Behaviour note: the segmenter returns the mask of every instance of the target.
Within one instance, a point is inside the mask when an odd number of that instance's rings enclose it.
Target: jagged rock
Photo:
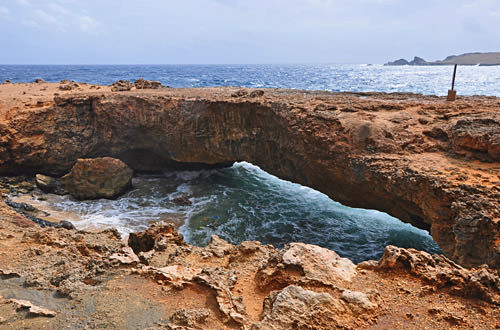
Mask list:
[[[115,260],[122,264],[129,265],[134,265],[140,262],[139,258],[130,247],[126,246],[128,247],[123,247],[122,251],[114,254],[109,257],[110,260]]]
[[[131,161],[130,167],[146,171],[160,171],[173,167],[184,168],[187,163],[198,166],[225,166],[239,160],[251,162],[278,176],[313,188],[346,205],[380,210],[430,232],[445,254],[460,264],[471,266],[486,263],[497,269],[500,265],[500,229],[498,225],[499,201],[497,168],[491,164],[473,163],[474,175],[463,181],[463,173],[471,172],[471,158],[492,161],[496,158],[495,126],[498,121],[498,102],[495,98],[465,97],[458,103],[448,104],[433,96],[401,94],[337,94],[283,90],[267,90],[264,98],[232,98],[231,94],[239,89],[218,87],[214,89],[167,90],[127,94],[106,92],[54,97],[54,104],[47,105],[42,111],[28,111],[22,106],[0,114],[0,174],[39,172],[56,177],[67,172],[79,157],[104,153]],[[462,141],[461,132],[470,129],[465,126],[453,127],[462,120],[478,122],[482,128]],[[430,123],[447,134],[449,139],[432,131]],[[426,130],[443,139],[437,140],[423,135]],[[428,123],[424,128],[420,122],[423,117]],[[315,110],[318,103],[325,105]]]
[[[284,249],[283,258],[283,264],[287,266],[299,266],[304,272],[305,276],[308,280],[322,283],[328,285],[340,281],[351,281],[351,279],[356,273],[356,266],[349,259],[340,257],[333,251],[315,245],[300,243],[291,243]]]
[[[142,79],[144,78],[140,78],[134,81],[134,85],[136,88],[137,89],[158,89],[162,87],[162,86],[161,82],[157,81],[153,81]]]
[[[237,276],[235,272],[230,270],[229,271],[220,267],[214,268],[205,268],[201,273],[194,277],[194,280],[216,291],[216,299],[219,309],[224,316],[224,322],[230,322],[231,320],[242,325],[247,322],[247,318],[246,307],[241,296],[235,296],[231,290],[232,290],[237,280]]]
[[[362,263],[357,266],[364,269],[392,270],[403,269],[420,278],[440,288],[450,287],[453,293],[462,296],[476,298],[500,305],[500,279],[499,274],[485,266],[479,268],[467,269],[458,265],[444,256],[440,255],[431,255],[426,252],[413,249],[405,249],[388,245],[383,256],[376,265],[369,263]]]
[[[124,80],[119,80],[110,85],[112,91],[127,91],[131,90],[134,86],[134,85],[132,82]]]
[[[68,191],[74,197],[78,199],[114,198],[122,194],[131,187],[133,171],[124,163],[120,160],[108,157],[87,159],[78,159],[76,163],[73,167],[70,172],[61,178],[61,183],[66,191]]]
[[[203,271],[201,268],[191,267],[184,267],[180,265],[170,265],[168,266],[159,268],[147,266],[140,269],[139,274],[145,274],[153,277],[157,281],[168,282],[172,284],[177,287],[183,287],[181,286],[190,282]]]
[[[377,304],[372,302],[368,297],[366,293],[348,290],[344,290],[341,297],[344,300],[349,304],[349,306],[353,311],[356,314],[366,313],[367,311],[371,311],[375,310],[378,306]]]
[[[295,329],[321,329],[328,330],[341,327],[342,325],[337,319],[336,315],[345,312],[345,309],[339,301],[335,299],[327,292],[318,293],[304,289],[298,286],[291,285],[278,292],[273,292],[270,296],[265,299],[262,320],[251,327],[252,330],[268,330]]]
[[[185,245],[183,238],[183,236],[176,231],[174,225],[160,222],[150,226],[146,231],[133,233],[129,234],[128,244],[137,255],[141,252],[147,252],[153,250],[153,249],[162,250],[165,244],[170,243],[177,245]]]
[[[458,120],[455,125],[451,129],[453,151],[460,153],[471,153],[472,156],[483,160],[496,161],[496,162],[500,161],[500,121],[489,119],[475,119],[471,118],[467,119]]]
[[[60,181],[56,178],[48,176],[41,174],[36,174],[35,179],[36,185],[43,191],[47,193],[53,193],[62,195],[67,193],[62,187]]]
[[[35,305],[29,301],[26,300],[10,299],[7,302],[16,304],[18,309],[28,309],[28,315],[33,316],[55,317],[57,314],[56,312],[45,308],[40,307]]]
[[[203,329],[202,325],[204,325],[206,320],[210,315],[210,310],[206,309],[179,309],[174,312],[170,318],[170,322],[178,326],[182,326],[195,329]]]
[[[177,197],[173,199],[172,198],[172,202],[176,204],[176,205],[183,206],[188,206],[192,205],[192,202],[186,197]]]
[[[206,251],[211,253],[216,256],[220,258],[234,250],[235,246],[222,239],[216,235],[212,235],[209,242],[206,247]]]

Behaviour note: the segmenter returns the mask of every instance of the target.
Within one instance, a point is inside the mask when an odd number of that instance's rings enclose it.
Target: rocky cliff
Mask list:
[[[500,100],[489,97],[464,97],[450,104],[442,98],[410,94],[348,93],[339,94],[282,90],[267,90],[263,93],[227,88],[207,88],[203,89],[169,89],[116,92],[107,91],[78,94],[56,95],[53,100],[24,102],[22,93],[17,100],[5,100],[0,115],[0,174],[38,173],[60,175],[68,171],[78,158],[109,156],[119,158],[137,171],[153,171],[170,167],[203,166],[223,166],[242,160],[250,162],[279,177],[312,187],[347,205],[381,210],[429,231],[446,255],[462,265],[475,265],[486,263],[493,267],[500,267],[499,175],[500,145],[499,116]],[[46,88],[56,88],[48,83]]]
[[[433,61],[429,62],[419,57],[414,57],[413,61],[408,61],[404,59],[400,59],[384,64],[389,66],[408,65],[452,65],[456,64],[463,65],[470,65],[491,66],[500,65],[500,52],[495,52],[481,53],[478,52],[474,53],[467,53],[459,55],[451,55],[447,57],[443,60]]]

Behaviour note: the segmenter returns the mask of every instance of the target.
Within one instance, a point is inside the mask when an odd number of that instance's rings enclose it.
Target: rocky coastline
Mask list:
[[[459,55],[451,55],[447,57],[443,60],[433,61],[427,61],[420,57],[415,56],[413,60],[409,61],[405,59],[400,59],[393,61],[389,61],[384,65],[390,66],[394,66],[415,65],[419,66],[438,65],[452,65],[456,64],[461,65],[470,65],[489,66],[493,66],[500,65],[500,52],[496,52],[482,53],[477,52],[475,53],[467,53]]]
[[[39,82],[32,84],[0,84],[0,189],[0,328],[63,329],[70,321],[76,328],[223,329],[243,328],[252,329],[467,328],[500,329],[500,215],[499,211],[500,161],[499,99],[494,97],[459,97],[456,102],[447,102],[445,98],[415,94],[341,93],[225,88],[172,89],[146,83],[104,86],[81,84]],[[30,190],[36,173],[59,177],[70,171],[79,158],[116,157],[138,172],[177,168],[225,167],[235,161],[246,160],[279,177],[313,187],[344,204],[381,210],[429,231],[447,256],[432,256],[424,252],[388,246],[382,259],[356,265],[329,250],[302,243],[291,243],[281,250],[252,241],[234,246],[214,236],[207,248],[188,246],[169,224],[156,224],[144,232],[131,235],[126,243],[113,228],[97,233],[78,231],[67,226],[43,228],[5,203],[12,189]],[[7,175],[26,175],[15,189]]]

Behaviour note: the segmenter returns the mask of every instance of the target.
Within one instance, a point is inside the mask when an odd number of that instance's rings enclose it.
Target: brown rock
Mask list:
[[[332,284],[341,281],[351,281],[351,279],[356,273],[356,266],[348,259],[339,257],[334,251],[314,245],[299,243],[290,243],[285,249],[283,255],[283,264],[289,266],[297,266],[303,269],[305,276],[308,280],[322,283],[326,285]]]
[[[117,91],[130,91],[134,86],[134,84],[132,82],[123,80],[119,80],[110,85],[112,91],[116,92]]]
[[[18,309],[28,309],[28,315],[33,316],[55,317],[57,314],[55,311],[49,310],[35,305],[29,301],[25,300],[11,299],[8,302],[16,304],[18,307]]]
[[[61,182],[64,188],[75,198],[80,199],[114,198],[122,194],[131,187],[131,183],[133,171],[124,163],[120,160],[108,157],[103,158],[87,159],[79,159],[73,167],[70,172],[61,178]]]
[[[413,249],[405,249],[387,245],[384,255],[379,261],[376,269],[383,270],[394,270],[403,269],[414,275],[423,279],[439,288],[452,287],[453,293],[462,296],[481,299],[491,303],[500,304],[500,275],[486,266],[470,269],[463,268],[447,258],[441,255],[431,255],[426,252]]]
[[[291,285],[278,292],[274,292],[265,300],[262,320],[252,326],[252,330],[261,330],[302,329],[322,329],[327,330],[338,328],[342,325],[337,320],[336,314],[345,313],[345,309],[339,301],[335,299],[327,292],[318,293],[304,289],[298,286]]]
[[[265,98],[239,98],[235,88],[202,88],[198,89],[167,89],[118,94],[105,92],[56,97],[37,110],[27,108],[22,102],[3,97],[2,102],[12,110],[0,112],[0,174],[40,172],[55,176],[65,174],[79,157],[105,154],[126,160],[132,168],[147,171],[160,171],[171,168],[226,166],[238,160],[248,161],[261,167],[270,173],[313,188],[346,205],[380,210],[430,232],[445,254],[459,264],[471,266],[487,263],[492,267],[500,268],[499,185],[498,166],[486,162],[497,162],[498,98],[465,97],[452,104],[442,102],[438,97],[407,94],[310,92],[285,90],[266,90]],[[2,90],[21,86],[0,85]],[[314,110],[320,102],[326,105]],[[427,119],[427,125],[422,125],[422,118]],[[252,89],[241,89],[249,93]]]
[[[136,88],[137,89],[158,89],[162,87],[163,87],[160,81],[153,81],[142,79],[144,78],[140,78],[134,81],[134,85]]]
[[[185,245],[183,238],[174,228],[174,225],[170,224],[165,224],[160,222],[150,226],[146,231],[142,232],[132,233],[129,235],[128,244],[137,255],[141,252],[147,252],[153,250],[153,249],[162,250],[164,245],[170,243],[178,245]]]

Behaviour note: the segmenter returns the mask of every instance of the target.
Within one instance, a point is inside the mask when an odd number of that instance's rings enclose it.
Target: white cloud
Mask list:
[[[29,4],[28,0],[16,0],[17,3],[24,6],[28,6],[30,3]]]
[[[10,14],[10,10],[6,7],[2,6],[0,6],[0,15],[4,16],[8,16]]]

